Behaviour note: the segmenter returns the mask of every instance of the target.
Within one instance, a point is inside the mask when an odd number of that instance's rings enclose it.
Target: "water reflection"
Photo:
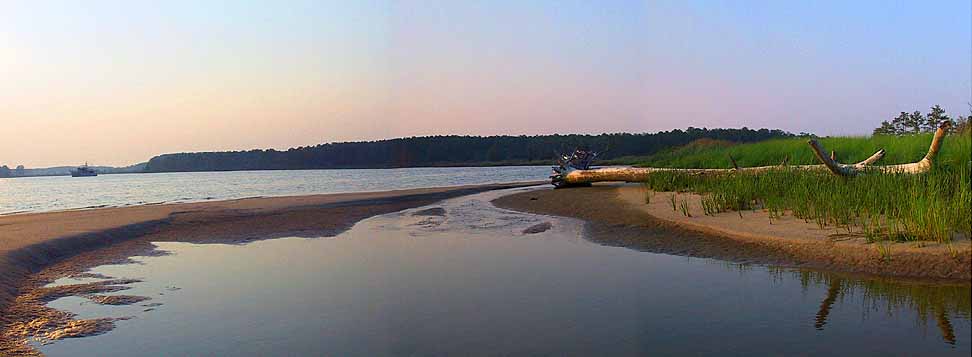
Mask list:
[[[972,288],[968,285],[946,284],[933,284],[918,282],[903,282],[889,279],[871,278],[855,279],[843,277],[838,274],[812,271],[790,271],[799,280],[806,290],[813,286],[827,286],[826,294],[823,298],[818,312],[815,317],[815,328],[823,331],[834,302],[859,295],[864,312],[880,311],[882,306],[887,315],[893,315],[895,311],[908,310],[916,312],[915,326],[925,328],[929,319],[934,319],[944,342],[952,345],[956,344],[956,336],[949,315],[968,320],[972,314]]]
[[[777,267],[767,267],[714,260],[708,260],[714,264],[723,266],[726,270],[738,272],[742,274],[750,274],[759,269],[765,269],[774,281],[781,283],[787,280],[799,281],[803,294],[811,294],[811,291],[825,289],[820,299],[819,307],[813,317],[813,327],[820,332],[825,329],[834,306],[843,303],[859,302],[862,313],[861,319],[866,321],[869,313],[883,311],[886,316],[893,316],[907,312],[914,312],[913,327],[926,329],[930,320],[934,319],[941,340],[950,345],[956,345],[957,339],[951,319],[958,319],[968,323],[972,316],[972,284],[943,283],[865,276],[857,276],[840,273]]]
[[[841,291],[842,282],[838,279],[831,279],[828,284],[827,295],[821,303],[820,308],[816,315],[814,326],[817,330],[823,330],[823,329],[827,322],[827,318],[833,305]]]
[[[95,306],[64,298],[50,305],[90,318],[132,315],[136,318],[119,322],[116,330],[101,336],[60,341],[41,349],[50,355],[168,354],[173,355],[323,355],[462,355],[474,352],[504,355],[646,355],[711,354],[761,355],[824,354],[968,354],[972,304],[969,285],[938,285],[657,254],[595,244],[584,239],[580,222],[500,210],[488,204],[491,193],[446,201],[442,204],[368,219],[335,239],[281,239],[236,246],[166,243],[160,245],[174,255],[140,259],[141,265],[102,266],[93,271],[109,276],[143,278],[125,294],[151,296],[156,309]],[[550,229],[528,235],[528,228],[550,222]]]

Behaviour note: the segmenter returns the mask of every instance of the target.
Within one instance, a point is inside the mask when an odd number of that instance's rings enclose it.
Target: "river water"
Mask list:
[[[84,208],[233,199],[262,196],[279,196],[392,190],[402,189],[545,180],[550,174],[550,166],[515,166],[511,167],[459,167],[437,168],[363,169],[212,172],[133,174],[102,175],[95,177],[54,177],[0,178],[0,214]]]
[[[363,220],[345,233],[329,238],[288,238],[255,242],[244,245],[157,243],[168,255],[136,258],[137,264],[105,265],[91,271],[113,277],[143,279],[121,294],[148,296],[153,300],[129,306],[101,306],[75,296],[52,301],[51,307],[78,313],[80,318],[131,317],[104,335],[56,341],[39,349],[50,356],[167,355],[217,355],[250,356],[283,355],[669,355],[698,354],[747,355],[969,355],[972,329],[970,286],[913,283],[640,252],[624,248],[603,246],[587,241],[582,221],[513,212],[493,207],[488,201],[508,192],[489,192]],[[530,235],[522,231],[548,222],[551,229]],[[442,208],[445,215],[438,216],[428,208]],[[65,277],[56,284],[73,283]]]

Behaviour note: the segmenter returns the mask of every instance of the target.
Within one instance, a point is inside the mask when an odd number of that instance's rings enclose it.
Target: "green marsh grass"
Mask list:
[[[690,212],[688,201],[687,199],[682,199],[679,203],[679,209],[682,214],[687,217],[692,217],[692,216]]]
[[[807,144],[808,138],[775,139],[754,143],[733,145],[722,142],[703,145],[689,145],[653,155],[645,159],[636,166],[686,168],[732,168],[730,156],[742,167],[777,165],[788,158],[788,163],[793,165],[808,164],[819,164]],[[865,159],[883,147],[887,152],[879,164],[895,164],[919,161],[927,151],[933,135],[929,133],[905,136],[843,137],[819,138],[818,140],[826,149],[836,151],[837,160],[846,163],[854,163]],[[967,133],[960,135],[948,135],[938,159],[947,161],[964,158],[968,162],[970,146]]]
[[[714,176],[701,176],[678,173],[656,173],[643,184],[652,191],[693,192],[702,194],[703,211],[708,215],[730,211],[767,210],[772,220],[789,214],[824,227],[833,227],[850,233],[861,234],[872,242],[885,240],[950,242],[954,234],[972,235],[972,137],[967,134],[947,136],[931,172],[917,175],[869,173],[852,178],[837,177],[826,172],[811,172],[789,169],[757,173],[739,173]],[[729,156],[733,156],[741,167],[779,164],[786,155],[790,157],[789,164],[814,164],[814,158],[804,139],[787,139],[740,145],[707,147],[676,155],[678,150],[657,155],[642,166],[669,167],[717,167],[730,165]],[[826,148],[836,150],[839,162],[854,162],[862,160],[881,148],[887,149],[887,155],[879,164],[892,164],[918,161],[927,152],[931,134],[899,137],[847,138],[830,138],[821,140]],[[671,201],[674,211],[676,204],[673,195]]]

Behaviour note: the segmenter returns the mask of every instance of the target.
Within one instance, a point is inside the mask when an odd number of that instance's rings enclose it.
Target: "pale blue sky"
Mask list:
[[[968,1],[307,1],[78,1],[0,1],[0,79],[0,164],[42,166],[83,162],[114,165],[134,163],[164,152],[288,147],[326,142],[438,134],[515,134],[639,132],[688,127],[765,127],[830,134],[863,134],[900,111],[924,110],[939,103],[953,114],[967,114],[972,88],[972,4]],[[78,136],[87,137],[84,145],[75,145]]]

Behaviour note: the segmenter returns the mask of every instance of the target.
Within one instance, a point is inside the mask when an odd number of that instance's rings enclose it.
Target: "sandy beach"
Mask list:
[[[589,222],[589,238],[601,244],[621,246],[646,251],[793,267],[800,267],[901,278],[968,282],[972,277],[972,246],[967,238],[959,238],[950,245],[927,242],[908,242],[883,244],[867,243],[863,235],[850,233],[845,229],[830,227],[820,228],[816,224],[789,216],[772,219],[766,211],[729,212],[708,216],[703,213],[698,194],[679,194],[679,200],[688,200],[690,217],[672,209],[669,199],[671,193],[655,192],[647,204],[645,188],[636,184],[599,184],[592,187],[557,190],[539,190],[506,196],[493,201],[497,206],[522,211],[583,219]]]
[[[52,339],[99,334],[115,327],[112,319],[75,320],[73,316],[46,306],[47,302],[69,294],[104,300],[103,294],[128,289],[124,286],[138,281],[120,279],[45,289],[44,285],[64,276],[85,277],[85,271],[94,266],[124,262],[134,256],[158,254],[151,242],[236,243],[287,236],[310,237],[334,236],[367,217],[425,205],[449,198],[491,190],[538,185],[534,182],[360,193],[256,198],[224,201],[79,210],[0,216],[0,307],[4,311],[2,322],[5,327],[0,339],[0,353],[19,355],[37,355],[24,341],[27,336],[52,335]],[[772,219],[764,211],[733,212],[704,216],[696,194],[679,194],[680,199],[688,200],[691,217],[673,210],[668,200],[670,193],[657,192],[645,203],[646,191],[638,184],[601,184],[587,188],[527,190],[498,198],[492,202],[498,207],[533,213],[578,218],[587,222],[587,238],[600,244],[653,252],[791,267],[800,267],[916,280],[967,283],[970,278],[970,242],[965,238],[948,246],[931,243],[893,243],[884,254],[861,237],[833,228],[825,228],[790,217]],[[117,295],[115,300],[97,303],[124,304],[141,301],[134,296]],[[420,215],[442,215],[435,208],[416,213]],[[530,228],[543,232],[548,226]]]
[[[132,255],[150,254],[153,248],[150,242],[164,241],[237,243],[254,240],[288,236],[308,237],[333,236],[347,229],[358,221],[372,216],[429,204],[444,199],[491,190],[536,185],[540,182],[534,182],[401,190],[395,191],[257,198],[223,201],[78,210],[0,216],[0,310],[4,311],[0,323],[7,324],[38,312],[36,304],[10,304],[19,296],[24,297],[53,278],[77,274],[90,267],[126,259]],[[0,341],[0,347],[10,347],[11,341]],[[105,287],[92,286],[94,292]]]

